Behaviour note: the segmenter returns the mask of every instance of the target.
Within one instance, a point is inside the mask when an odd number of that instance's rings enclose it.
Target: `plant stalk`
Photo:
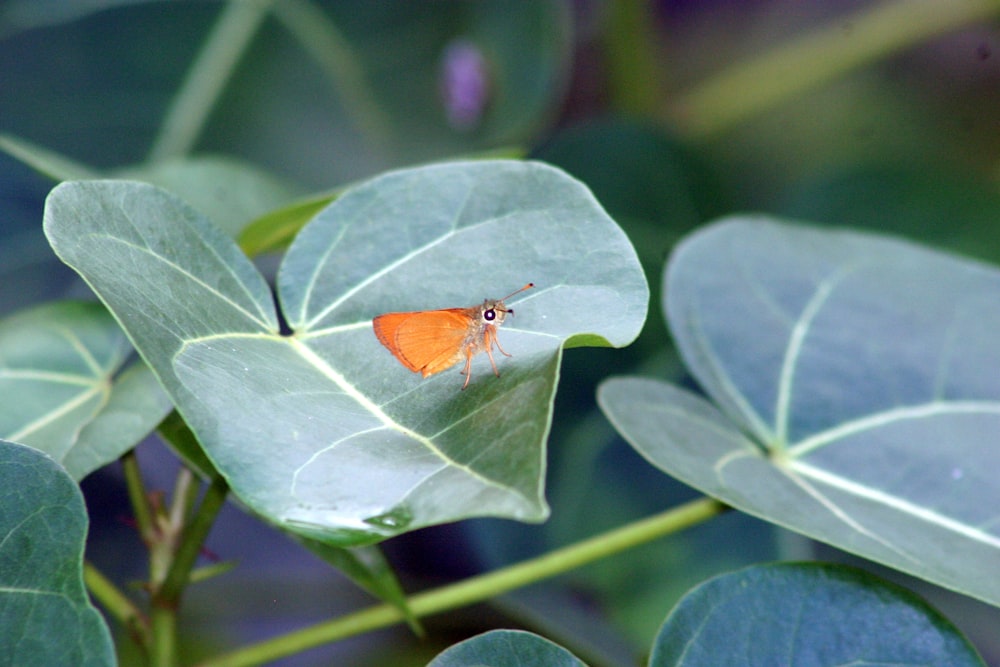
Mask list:
[[[124,454],[121,459],[126,486],[137,530],[144,543],[149,546],[154,535],[154,525],[153,516],[139,466],[135,450],[133,449]]]
[[[108,579],[91,562],[84,562],[84,582],[91,595],[109,614],[123,625],[137,645],[145,651],[149,647],[150,631],[147,620],[137,606],[117,587]]]
[[[162,579],[152,578],[150,623],[151,627],[150,661],[151,667],[177,667],[177,613],[181,598],[203,544],[226,498],[228,486],[223,478],[217,476],[209,485],[197,510],[192,514],[188,510],[193,497],[190,491],[194,478],[192,473],[185,469],[179,475],[169,516],[162,517],[165,524],[161,532],[162,542],[151,546],[151,562],[159,562],[164,572]]]
[[[302,0],[283,0],[273,6],[274,16],[323,70],[339,95],[344,108],[355,127],[368,141],[371,146],[383,146],[389,134],[390,120],[379,104],[369,82],[361,60],[355,52],[350,43],[327,14],[314,3]]]
[[[482,601],[530,584],[535,583],[700,523],[730,508],[711,498],[702,498],[651,517],[646,518],[508,567],[413,596],[408,601],[414,617],[422,617]],[[399,609],[386,603],[350,614],[203,661],[198,667],[248,667],[262,664],[312,648],[406,620]]]
[[[166,576],[155,597],[154,604],[158,603],[162,606],[173,608],[178,604],[182,591],[189,581],[191,572],[201,551],[204,542],[214,523],[216,517],[224,504],[228,490],[228,485],[222,477],[215,477],[208,487],[198,509],[184,529],[181,539]],[[186,513],[182,510],[177,513],[183,517]]]
[[[839,17],[832,22],[781,44],[769,52],[741,61],[676,98],[667,110],[670,120],[690,138],[704,138],[722,133],[745,120],[850,71],[911,46],[977,21],[986,20],[1000,13],[1000,3],[995,0],[969,0],[961,2],[942,2],[938,0],[897,0],[864,7],[855,13]]]
[[[150,619],[152,635],[152,640],[150,646],[150,667],[174,667],[178,665],[176,624],[177,620],[176,609],[172,608],[159,607],[154,604],[150,613]]]
[[[148,157],[148,161],[153,163],[185,155],[191,151],[203,129],[209,115],[237,64],[270,9],[271,0],[232,0],[226,4],[187,76],[166,114],[159,133]]]

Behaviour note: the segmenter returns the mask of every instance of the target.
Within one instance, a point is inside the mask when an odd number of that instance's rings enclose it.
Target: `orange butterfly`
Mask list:
[[[505,300],[535,285],[530,283],[500,300],[486,299],[481,305],[459,308],[382,314],[373,319],[374,331],[380,342],[405,366],[413,372],[419,372],[425,377],[445,370],[464,360],[465,364],[462,373],[466,376],[462,389],[468,386],[471,376],[471,361],[473,356],[484,351],[488,354],[495,376],[500,377],[492,352],[494,344],[504,356],[512,356],[501,347],[497,338],[497,329],[504,321],[507,314],[513,315],[514,311],[506,307]]]

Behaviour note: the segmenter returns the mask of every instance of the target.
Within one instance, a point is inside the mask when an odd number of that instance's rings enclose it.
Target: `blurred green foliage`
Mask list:
[[[246,220],[225,220],[230,232],[282,204],[303,220],[316,201],[359,179],[414,163],[511,151],[554,163],[587,183],[636,246],[659,305],[659,271],[680,236],[719,214],[751,210],[896,233],[993,262],[1000,261],[997,178],[1000,149],[1000,37],[995,22],[1000,10],[993,2],[752,3],[667,1],[539,2],[514,5],[504,1],[286,0],[270,3],[8,0],[0,6],[0,133],[40,146],[97,173],[181,182],[159,158],[223,157],[225,164],[254,168],[265,202],[243,202]],[[554,519],[542,528],[479,521],[465,534],[442,528],[402,538],[387,548],[411,586],[544,550],[675,503],[691,492],[649,471],[611,431],[595,408],[594,388],[607,375],[636,371],[684,382],[661,315],[655,305],[640,340],[628,350],[567,351],[552,431],[548,488]],[[809,555],[806,542],[743,518],[729,518],[582,573],[571,582],[575,594],[592,601],[588,614],[611,615],[640,652],[685,583],[746,560]],[[0,308],[8,312],[59,296],[87,294],[55,260],[41,233],[41,202],[60,172],[37,175],[9,153],[0,157]],[[656,590],[624,575],[666,562],[679,578]],[[463,634],[477,629],[475,617],[445,619]],[[241,535],[212,548],[239,553],[248,543]],[[987,610],[976,607],[968,627],[991,627]],[[995,635],[975,642],[1000,656]],[[102,485],[121,485],[109,472]]]

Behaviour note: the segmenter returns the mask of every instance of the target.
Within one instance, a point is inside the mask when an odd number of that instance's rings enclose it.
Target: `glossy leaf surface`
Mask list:
[[[688,593],[668,616],[654,645],[648,667],[714,667],[718,665],[829,667],[845,665],[892,665],[902,667],[974,667],[984,665],[974,650],[949,622],[914,594],[862,571],[850,568],[817,564],[778,564],[753,567],[713,578]]]
[[[734,219],[709,226],[686,239],[672,256],[665,280],[668,321],[687,366],[712,401],[653,380],[619,379],[604,384],[599,399],[610,419],[643,456],[675,477],[742,510],[842,548],[987,601],[1000,605],[1000,581],[993,575],[1000,566],[1000,489],[994,481],[1000,462],[995,433],[1000,432],[1000,344],[1000,273],[990,266],[933,251],[899,240],[845,231],[827,231],[757,219]]]
[[[526,665],[544,665],[550,667],[585,667],[585,664],[565,649],[548,640],[530,632],[507,630],[495,630],[471,638],[453,646],[440,654],[432,661],[428,663],[428,667],[520,667]]]
[[[150,433],[173,407],[155,377],[143,363],[137,363],[120,372],[131,351],[128,340],[108,312],[98,303],[59,302],[23,311],[0,321],[0,393],[4,398],[0,408],[0,436],[41,450],[62,464],[77,481],[94,470],[116,459]]]
[[[84,589],[82,573],[84,544],[87,528],[87,518],[83,498],[76,484],[57,463],[33,448],[0,440],[0,627],[3,639],[0,643],[0,663],[7,665],[78,665],[82,667],[101,667],[115,665],[115,658],[110,633],[98,611],[91,605]]]

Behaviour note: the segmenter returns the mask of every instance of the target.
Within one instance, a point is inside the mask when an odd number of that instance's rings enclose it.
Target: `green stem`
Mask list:
[[[560,574],[702,522],[727,510],[726,506],[713,499],[702,498],[646,519],[640,520],[538,557],[454,584],[415,595],[409,599],[409,607],[416,618],[482,601],[504,593]],[[200,663],[200,667],[248,667],[262,664],[328,643],[403,621],[403,615],[397,607],[383,604],[272,639]]]
[[[744,120],[851,70],[933,37],[991,17],[1000,11],[998,0],[969,0],[962,2],[942,2],[938,0],[897,0],[863,8],[853,15],[841,16],[831,23],[780,45],[771,51],[733,66],[677,98],[668,112],[675,124],[691,137],[702,137],[721,133]]]
[[[191,470],[187,468],[181,468],[176,479],[167,521],[173,526],[185,526],[191,516],[199,491],[196,479]]]
[[[609,70],[609,86],[611,90],[611,103],[621,112],[639,117],[653,116],[662,98],[660,79],[662,69],[656,49],[657,37],[654,33],[653,4],[647,0],[617,0],[607,5],[609,16],[605,47]]]
[[[182,592],[189,580],[191,572],[201,551],[204,542],[215,521],[216,516],[224,504],[228,490],[228,485],[222,477],[215,477],[206,491],[199,508],[186,526],[168,572],[156,595],[156,603],[169,608],[176,607]]]
[[[390,122],[379,105],[370,87],[360,60],[349,43],[326,13],[313,3],[301,0],[283,0],[274,6],[274,16],[299,42],[304,49],[320,66],[327,75],[340,95],[344,108],[359,131],[375,146],[383,145],[389,133]]]
[[[174,667],[178,664],[176,624],[177,620],[176,609],[153,605],[150,616],[152,635],[152,642],[150,646],[150,667]]]
[[[148,649],[150,637],[148,623],[138,607],[93,565],[88,562],[84,562],[84,581],[93,598],[114,618],[126,627],[133,640],[144,650]]]
[[[228,486],[221,477],[215,478],[209,486],[199,507],[186,523],[189,512],[186,505],[190,500],[189,487],[193,478],[190,471],[183,470],[175,487],[171,516],[165,534],[169,533],[163,544],[155,545],[165,550],[166,573],[162,581],[152,590],[150,620],[152,640],[150,645],[151,667],[174,667],[177,663],[177,612],[181,597],[202,546],[226,497]],[[172,536],[178,530],[182,530],[180,538],[176,545]]]
[[[148,159],[151,163],[186,154],[193,148],[212,109],[253,36],[268,13],[271,4],[269,0],[233,0],[227,3],[168,111]]]
[[[144,543],[149,546],[154,535],[155,531],[152,513],[134,448],[123,455],[121,459],[126,486],[133,514],[139,534]]]

